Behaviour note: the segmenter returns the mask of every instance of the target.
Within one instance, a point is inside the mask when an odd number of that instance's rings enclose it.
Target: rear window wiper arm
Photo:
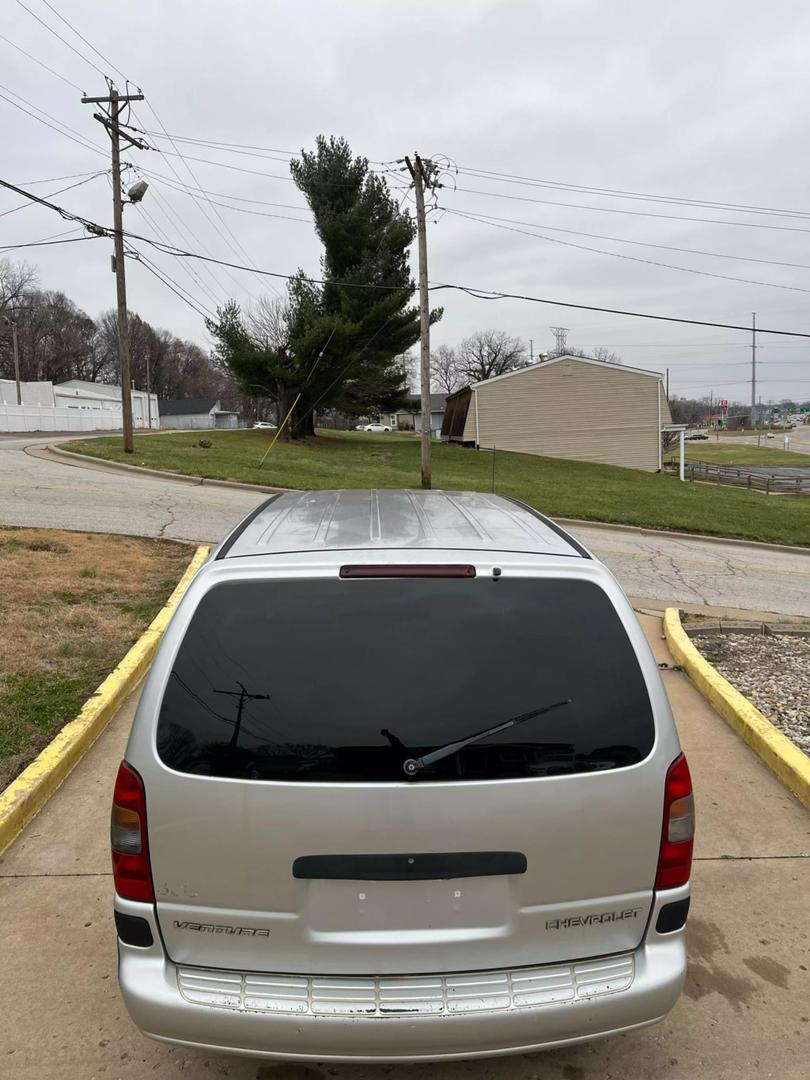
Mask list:
[[[456,753],[467,746],[487,737],[523,723],[529,720],[569,704],[573,700],[569,698],[520,714],[505,721],[461,739],[444,745],[419,758],[409,758],[403,762],[403,771],[410,779],[423,769]]]

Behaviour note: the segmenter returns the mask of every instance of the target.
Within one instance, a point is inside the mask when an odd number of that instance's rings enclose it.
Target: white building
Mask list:
[[[119,420],[113,427],[121,427],[121,386],[115,385],[72,379],[55,385],[53,389],[57,407],[64,407],[91,415],[115,414]],[[160,428],[158,399],[156,394],[148,394],[144,391],[132,389],[131,393],[133,424],[134,429],[153,428]]]
[[[161,401],[160,406],[161,412],[160,427],[170,429],[209,429],[216,428],[225,429],[238,427],[238,413],[223,410],[219,399],[169,399]]]
[[[121,429],[122,423],[121,390],[120,386],[77,380],[71,380],[55,385],[47,381],[20,383],[22,404],[17,404],[17,393],[15,380],[0,380],[0,431],[13,432],[65,431],[76,432]],[[132,390],[133,426],[137,429],[160,427],[157,397],[138,390]]]

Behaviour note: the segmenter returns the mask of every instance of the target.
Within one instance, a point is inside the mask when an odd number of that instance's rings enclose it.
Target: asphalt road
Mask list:
[[[87,460],[75,465],[25,454],[25,447],[42,447],[53,439],[27,436],[0,438],[0,524],[102,531],[203,542],[217,542],[266,495],[103,470]],[[782,552],[756,546],[660,536],[652,532],[577,525],[571,530],[612,569],[628,595],[640,603],[699,605],[792,615],[810,615],[810,554]]]
[[[167,1046],[145,1039],[131,1023],[118,993],[108,840],[110,793],[134,710],[133,696],[67,781],[0,860],[0,984],[4,992],[0,1018],[0,1075],[11,1080],[122,1080],[227,1078],[231,1080],[766,1080],[806,1080],[809,1023],[807,898],[810,891],[810,816],[700,696],[683,673],[669,669],[662,674],[694,780],[698,822],[688,934],[689,967],[684,994],[669,1017],[656,1027],[547,1053],[477,1061],[391,1066],[284,1064]],[[661,620],[642,616],[641,620],[657,660],[672,661],[661,638]]]

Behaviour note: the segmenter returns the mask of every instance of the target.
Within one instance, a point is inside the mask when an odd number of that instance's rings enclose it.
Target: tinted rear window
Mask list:
[[[166,764],[179,771],[223,777],[310,782],[403,781],[402,762],[549,703],[570,698],[571,704],[478,742],[423,770],[414,782],[530,777],[616,768],[643,760],[653,747],[654,727],[650,702],[634,650],[607,595],[595,585],[582,581],[503,578],[463,579],[302,580],[218,585],[203,598],[188,628],[165,691],[157,731],[158,752]]]

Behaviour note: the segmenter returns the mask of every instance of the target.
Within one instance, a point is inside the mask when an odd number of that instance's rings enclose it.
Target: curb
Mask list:
[[[54,456],[73,466],[127,472],[163,479],[169,479],[196,486],[208,486],[252,492],[275,494],[287,492],[294,489],[208,478],[142,466],[135,466],[120,462],[111,461],[63,449],[53,443],[43,447],[29,447],[24,451],[34,457],[47,457]]]
[[[678,608],[666,608],[663,623],[665,638],[675,660],[683,668],[702,695],[788,789],[804,806],[810,809],[810,760],[704,658],[692,643],[683,629]]]
[[[76,718],[66,724],[30,765],[0,793],[0,856],[55,792],[103,731],[123,701],[143,678],[156,652],[158,645],[175,609],[197,571],[208,558],[210,547],[200,546],[196,551],[181,579],[164,606],[147,629],[87,701]]]
[[[661,529],[633,525],[559,517],[554,517],[555,521],[566,527],[573,529],[580,527],[632,533],[643,536],[660,537],[676,540],[697,540],[709,543],[751,547],[771,552],[780,552],[789,554],[810,555],[810,547],[796,545],[778,544],[732,537]]]
[[[49,443],[46,447],[27,447],[25,453],[40,457],[53,455],[72,465],[82,464],[86,467],[117,470],[159,478],[170,479],[194,485],[205,485],[228,489],[272,494],[283,493],[297,489],[245,483],[235,481],[212,479],[106,460],[89,455],[80,454]],[[661,537],[677,540],[698,540],[710,543],[735,545],[791,554],[810,555],[810,546],[779,544],[715,535],[652,528],[643,526],[561,517],[554,516],[554,520],[566,527],[594,528],[609,531],[620,531],[644,536]]]

